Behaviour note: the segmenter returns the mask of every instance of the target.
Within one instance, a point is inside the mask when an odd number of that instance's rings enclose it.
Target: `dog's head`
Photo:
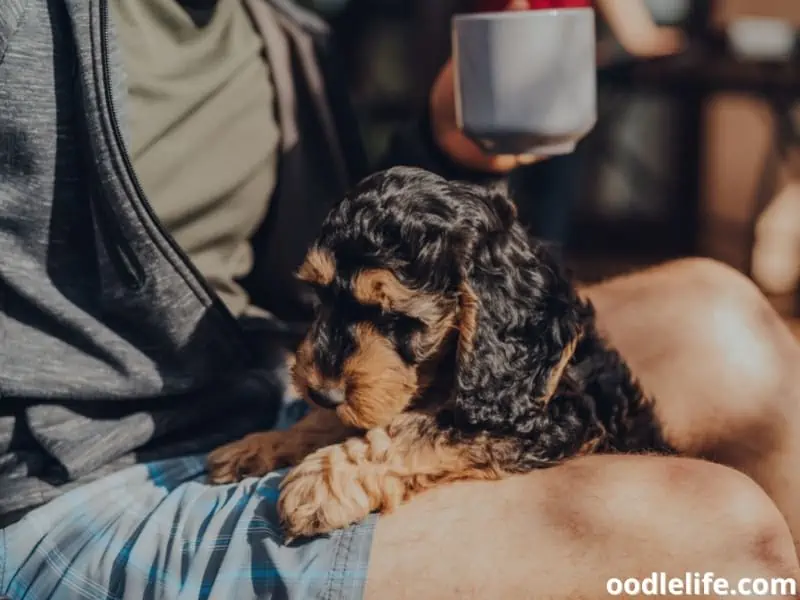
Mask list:
[[[545,250],[529,238],[516,221],[515,207],[503,192],[461,182],[450,182],[421,169],[395,168],[364,179],[329,215],[297,275],[315,289],[319,302],[316,318],[297,353],[294,374],[296,388],[312,403],[336,410],[344,423],[364,429],[387,423],[430,389],[448,390],[434,401],[450,405],[464,424],[487,429],[525,428],[535,402],[546,404],[571,354],[580,329],[580,304],[571,285]]]

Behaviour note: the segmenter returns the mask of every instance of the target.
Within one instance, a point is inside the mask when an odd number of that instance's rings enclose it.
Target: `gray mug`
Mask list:
[[[452,23],[453,54],[457,123],[466,135],[489,153],[555,155],[568,153],[574,150],[576,143],[591,131],[597,119],[597,83],[595,49],[595,16],[592,8],[575,8],[468,14],[454,16]]]

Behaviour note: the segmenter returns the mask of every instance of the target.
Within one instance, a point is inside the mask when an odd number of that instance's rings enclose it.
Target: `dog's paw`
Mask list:
[[[207,458],[208,479],[210,483],[220,484],[236,482],[248,477],[260,477],[274,470],[288,465],[288,457],[280,450],[285,443],[287,435],[285,431],[271,431],[249,435],[239,440],[216,449]]]
[[[378,465],[353,461],[346,449],[347,443],[323,448],[312,454],[291,470],[282,483],[278,504],[278,510],[287,540],[324,534],[350,525],[364,519],[374,510],[383,506],[378,481],[387,479],[376,476],[381,469]]]

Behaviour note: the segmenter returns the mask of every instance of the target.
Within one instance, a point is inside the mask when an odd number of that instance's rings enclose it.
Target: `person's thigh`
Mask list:
[[[800,345],[777,312],[749,279],[730,268],[710,260],[690,259],[670,263],[590,287],[585,292],[597,308],[599,324],[656,401],[656,412],[663,421],[669,441],[688,454],[709,458],[740,470],[758,482],[780,508],[789,523],[800,551],[800,369]]]
[[[134,467],[68,493],[26,516],[18,523],[0,532],[0,593],[12,599],[25,598],[63,600],[77,599],[212,598],[245,600],[259,598],[309,599],[318,598],[347,600],[362,597],[375,519],[309,542],[285,545],[275,508],[282,472],[228,486],[206,486],[204,457],[194,457]]]
[[[654,394],[670,440],[685,452],[721,460],[756,478],[759,484],[732,469],[706,462],[683,459],[592,457],[503,482],[449,486],[421,496],[377,524],[366,598],[539,598],[608,597],[604,586],[608,578],[644,577],[655,571],[674,574],[714,572],[719,577],[797,576],[797,562],[785,516],[796,525],[798,488],[799,432],[800,348],[771,306],[750,281],[728,268],[708,260],[689,260],[672,263],[584,289],[597,309],[599,325],[624,356],[648,392]],[[779,503],[783,516],[764,489]]]
[[[689,259],[673,262],[589,287],[584,292],[596,307],[599,327],[623,356],[648,392],[655,396],[657,412],[665,423],[671,442],[684,451],[694,454],[714,454],[718,460],[721,453],[753,451],[753,455],[761,455],[771,442],[758,435],[760,426],[770,439],[791,412],[794,420],[800,397],[800,347],[780,317],[752,282],[731,268],[706,259]]]
[[[787,526],[778,511],[759,487],[737,471],[709,463],[683,458],[621,457],[596,456],[499,482],[476,482],[446,486],[427,492],[378,521],[370,563],[366,600],[457,600],[495,598],[533,599],[608,598],[607,583],[610,578],[644,578],[663,571],[667,577],[686,577],[686,573],[712,573],[734,585],[741,578],[797,578],[798,567]]]

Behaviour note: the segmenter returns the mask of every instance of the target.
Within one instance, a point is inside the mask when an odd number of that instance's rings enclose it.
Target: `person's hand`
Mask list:
[[[630,55],[641,58],[651,58],[662,57],[677,54],[686,48],[686,37],[679,27],[658,26],[644,0],[596,0],[596,5],[599,12],[604,18],[614,36],[620,44]]]
[[[487,153],[465,135],[463,131],[458,127],[456,119],[454,79],[452,60],[448,60],[435,81],[430,96],[430,117],[433,139],[441,150],[456,164],[474,170],[501,174],[506,173],[520,165],[530,164],[540,159],[536,156],[524,155],[519,156],[509,155],[494,155]]]
[[[502,174],[510,171],[519,165],[530,164],[541,159],[542,157],[527,155],[516,156],[512,155],[493,155],[486,152],[464,134],[457,125],[455,102],[455,80],[451,58],[440,72],[432,88],[429,99],[430,117],[433,139],[442,151],[456,164],[474,170]],[[527,8],[527,2],[523,0],[511,0],[506,10],[521,10]]]
[[[645,45],[644,50],[649,57],[659,57],[668,56],[680,53],[685,49],[687,42],[685,33],[679,28],[662,26],[657,28],[652,37],[649,44]]]

